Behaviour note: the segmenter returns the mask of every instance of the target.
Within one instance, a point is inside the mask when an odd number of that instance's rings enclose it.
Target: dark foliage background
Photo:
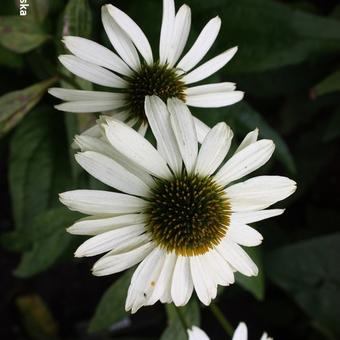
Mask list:
[[[190,38],[191,43],[206,21],[217,14],[222,17],[222,29],[210,57],[234,45],[239,45],[239,53],[213,80],[235,81],[246,94],[245,99],[239,104],[223,109],[192,110],[209,125],[224,120],[237,130],[236,140],[240,140],[249,130],[259,126],[261,136],[273,139],[276,143],[275,159],[262,172],[291,176],[298,182],[298,192],[282,205],[288,208],[283,216],[256,226],[264,235],[264,244],[251,252],[262,271],[257,278],[249,279],[238,276],[237,284],[222,291],[216,302],[234,327],[242,319],[250,326],[250,339],[258,339],[264,329],[276,339],[337,339],[340,335],[340,273],[339,269],[340,247],[339,176],[340,98],[340,6],[337,0],[293,1],[255,0],[187,0],[193,11],[193,27]],[[124,313],[123,306],[130,272],[116,276],[97,278],[91,276],[90,269],[93,259],[76,260],[71,253],[82,240],[67,234],[64,229],[79,216],[67,211],[58,202],[56,193],[75,188],[98,187],[98,183],[87,177],[74,163],[70,146],[74,134],[92,124],[94,117],[87,114],[64,114],[53,109],[54,99],[45,93],[48,87],[70,75],[63,73],[56,56],[63,51],[60,41],[62,33],[83,36],[108,45],[100,20],[100,8],[105,0],[29,0],[28,16],[21,18],[15,0],[2,0],[0,8],[0,156],[0,232],[1,299],[0,312],[0,338],[5,339],[159,339],[184,339],[184,334],[177,316],[171,308],[160,305],[144,308],[132,317]],[[143,27],[156,52],[161,20],[161,0],[122,0],[112,2],[130,15]],[[200,324],[213,339],[225,339],[226,335],[209,310],[199,306],[193,298],[183,312],[189,323]],[[83,89],[90,89],[92,84],[72,78]]]

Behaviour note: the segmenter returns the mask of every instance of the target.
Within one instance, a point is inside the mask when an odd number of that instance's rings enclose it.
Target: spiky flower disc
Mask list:
[[[266,163],[273,153],[274,145],[270,140],[257,140],[257,130],[248,134],[235,153],[224,163],[233,135],[231,129],[224,123],[217,124],[203,137],[204,141],[199,149],[194,120],[185,104],[177,99],[169,99],[167,107],[158,96],[146,97],[145,111],[157,143],[157,149],[140,134],[120,121],[106,117],[100,128],[103,134],[100,138],[83,135],[76,138],[76,142],[81,150],[76,156],[77,162],[94,177],[119,191],[77,190],[61,194],[60,200],[70,208],[91,216],[77,222],[67,230],[72,234],[94,235],[77,249],[75,256],[92,256],[105,253],[93,266],[93,274],[100,276],[119,272],[140,263],[133,275],[126,302],[126,309],[134,312],[144,305],[150,305],[159,300],[163,302],[173,302],[178,306],[185,305],[195,290],[199,299],[206,305],[217,295],[217,285],[228,285],[234,282],[234,270],[248,276],[257,275],[257,267],[241,246],[255,246],[261,243],[263,236],[247,224],[281,214],[283,210],[279,209],[263,210],[295,191],[295,183],[286,177],[276,176],[259,176],[234,184],[238,180]]]

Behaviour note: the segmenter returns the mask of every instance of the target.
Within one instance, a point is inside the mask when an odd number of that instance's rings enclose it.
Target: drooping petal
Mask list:
[[[93,41],[81,37],[71,36],[66,36],[62,38],[67,49],[76,56],[84,60],[89,62],[109,69],[115,72],[122,74],[126,76],[131,76],[132,71],[122,59],[113,52],[107,48]]]
[[[249,145],[239,152],[233,155],[218,172],[215,177],[216,181],[223,186],[225,186],[231,182],[243,177],[252,172],[256,170],[267,162],[270,158],[275,148],[274,143],[270,140],[261,140],[256,142]]]
[[[186,304],[189,300],[192,294],[193,288],[193,284],[191,276],[190,267],[190,261],[188,257],[182,256],[178,256],[176,262],[173,274],[171,288],[171,296],[173,301],[176,306],[182,306]]]
[[[153,146],[137,132],[133,129],[118,121],[113,121],[109,121],[105,127],[106,136],[113,147],[126,157],[151,174],[160,178],[170,178],[171,173],[164,160]]]
[[[98,260],[94,265],[92,271],[93,275],[98,276],[110,275],[116,273],[120,272],[129,268],[137,264],[143,260],[152,250],[154,246],[151,241],[138,247],[132,249],[128,251],[113,255],[107,255]]]
[[[228,125],[224,123],[219,123],[212,128],[207,135],[203,142],[198,155],[197,160],[196,167],[195,171],[200,174],[209,176],[218,168],[228,153],[233,135],[232,131]]]
[[[209,274],[206,267],[202,263],[202,259],[204,255],[200,256],[196,256],[190,257],[190,267],[193,284],[197,295],[199,299],[203,304],[208,305],[210,304],[211,300],[214,296],[216,291],[216,286]]]
[[[186,101],[187,106],[199,107],[222,107],[226,106],[231,105],[238,102],[243,99],[244,92],[240,91],[229,91],[227,92],[221,92],[201,94],[195,95],[191,95],[187,96]]]
[[[125,31],[118,25],[110,14],[108,9],[112,5],[103,5],[102,8],[102,22],[107,35],[112,45],[123,60],[126,63],[134,70],[137,70],[140,66],[140,62],[137,50],[136,49],[131,40]]]
[[[172,170],[176,173],[180,172],[182,168],[182,160],[181,156],[176,140],[176,138],[171,127],[170,115],[165,104],[159,97],[155,96],[147,96],[145,100],[145,112],[152,130],[157,142],[157,147],[160,153],[164,158],[167,162]]]
[[[163,0],[163,11],[161,31],[160,37],[159,50],[159,56],[161,64],[165,64],[168,56],[171,44],[171,41],[175,19],[175,7],[174,0]]]
[[[238,245],[227,237],[225,237],[220,243],[217,247],[217,250],[225,260],[229,262],[231,266],[241,273],[246,276],[256,276],[258,273],[258,269],[256,265],[245,251]]]
[[[153,63],[153,59],[152,50],[148,40],[143,32],[137,24],[126,14],[122,11],[116,7],[112,5],[107,5],[108,10],[111,15],[115,21],[120,27],[129,37],[145,60],[149,65]]]
[[[290,196],[296,189],[296,183],[288,178],[281,176],[258,176],[243,182],[232,185],[225,190],[227,196],[231,203],[231,209],[236,212],[241,211],[251,211],[264,209],[273,204]]]
[[[168,55],[168,63],[171,68],[176,63],[183,51],[187,41],[189,35],[191,23],[191,12],[190,8],[186,5],[182,5],[175,17],[173,32],[171,39],[172,40],[170,48]]]
[[[152,305],[159,300],[163,303],[169,303],[172,301],[171,294],[171,286],[172,278],[177,257],[174,253],[167,253],[164,261],[163,266],[158,279],[156,283],[153,291],[146,305]]]
[[[68,112],[78,113],[95,112],[105,112],[122,107],[125,103],[125,102],[119,100],[118,102],[114,102],[110,100],[92,100],[88,101],[77,101],[67,102],[53,106],[58,110]]]
[[[166,255],[165,251],[157,247],[139,264],[132,277],[130,286],[128,290],[125,308],[127,311],[131,309],[131,312],[134,313],[141,307],[146,304],[153,291],[162,269],[163,264],[165,260]]]
[[[128,226],[116,229],[94,236],[86,241],[76,250],[75,255],[76,257],[93,256],[106,252],[111,250],[134,237],[137,237],[145,232],[145,225],[143,224]]]
[[[79,211],[79,212],[90,215],[103,214],[121,214],[136,213],[145,208],[146,202],[140,198],[125,194],[111,192],[98,190],[75,190],[62,193],[59,196],[60,201],[71,210]]]
[[[249,145],[256,142],[258,138],[258,135],[259,131],[257,127],[256,129],[255,129],[247,134],[238,147],[235,152],[236,153],[242,150]]]
[[[168,109],[171,114],[170,119],[172,128],[176,137],[177,142],[183,161],[188,172],[189,173],[193,171],[195,166],[198,151],[198,147],[196,131],[195,126],[192,115],[186,105],[181,101],[177,99],[173,98],[168,100]]]
[[[227,233],[228,233],[228,237],[234,241],[236,243],[242,246],[253,247],[261,244],[263,239],[262,235],[256,230],[245,224],[230,223],[229,227]]]
[[[75,155],[76,161],[91,175],[103,183],[126,193],[139,196],[147,196],[150,190],[150,188],[140,179],[114,160],[100,153],[91,151],[86,151]]]
[[[209,21],[203,29],[195,42],[191,48],[186,54],[180,61],[177,66],[177,68],[183,70],[187,72],[197,65],[203,58],[211,47],[215,40],[218,34],[221,25],[221,21],[219,17],[215,17]]]
[[[193,328],[187,330],[188,336],[188,340],[209,340],[209,338],[204,331],[199,328],[195,326],[191,327]]]
[[[234,47],[213,58],[206,62],[189,73],[183,76],[183,81],[187,84],[189,84],[197,82],[208,77],[226,65],[230,61],[237,51],[237,47]]]
[[[109,217],[93,216],[83,218],[77,221],[71,226],[67,228],[67,232],[77,235],[96,235],[108,231],[122,227],[130,225],[142,224],[145,223],[146,217],[144,214],[127,214],[113,217]]]
[[[84,79],[99,85],[116,88],[126,88],[127,82],[123,79],[117,75],[106,69],[100,66],[90,63],[72,55],[62,55],[58,57],[63,66],[67,69],[74,74]]]

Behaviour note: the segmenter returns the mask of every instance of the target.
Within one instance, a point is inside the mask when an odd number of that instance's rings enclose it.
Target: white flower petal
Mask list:
[[[77,90],[61,88],[48,88],[48,93],[60,99],[67,101],[100,101],[102,100],[107,101],[111,101],[114,103],[119,103],[119,106],[122,106],[126,97],[126,95],[122,93],[118,93],[98,91],[93,91]]]
[[[67,102],[53,106],[58,110],[68,112],[78,113],[93,112],[104,112],[119,108],[126,104],[122,101],[114,102],[110,100],[92,100],[88,101],[77,101]]]
[[[138,131],[138,133],[144,137],[147,131],[148,127],[148,123],[144,122],[142,122],[140,126],[137,131]]]
[[[224,123],[217,123],[209,132],[205,138],[200,149],[197,159],[196,167],[195,171],[200,174],[209,176],[218,168],[228,153],[233,135],[232,131],[228,125]]]
[[[187,41],[189,35],[191,23],[191,12],[190,8],[186,5],[182,5],[175,16],[175,20],[174,24],[173,33],[171,37],[172,41],[168,55],[168,61],[170,68],[176,63],[183,51]]]
[[[102,134],[100,126],[97,124],[96,124],[82,132],[81,135],[86,136],[98,138],[101,137]]]
[[[66,36],[62,38],[68,50],[73,54],[82,59],[89,62],[109,69],[115,72],[122,74],[126,76],[131,76],[132,71],[123,60],[109,49],[95,42],[81,37],[71,36]]]
[[[160,63],[165,64],[167,60],[167,56],[168,56],[171,44],[171,41],[175,19],[175,7],[174,0],[163,0],[163,11],[161,31],[160,35],[159,52]]]
[[[256,170],[267,162],[270,158],[275,148],[274,143],[270,140],[261,140],[256,142],[249,145],[239,152],[233,155],[218,172],[215,177],[215,180],[223,186],[225,186],[231,182],[243,177],[252,172]]]
[[[98,276],[102,276],[109,275],[120,272],[129,268],[135,265],[140,262],[151,252],[154,247],[151,241],[147,243],[126,252],[113,255],[107,255],[98,260],[94,265],[92,269],[93,275]]]
[[[220,255],[216,249],[213,249],[208,252],[204,254],[205,257],[211,272],[214,277],[216,283],[220,285],[226,286],[235,282],[233,271],[228,262]]]
[[[176,173],[180,172],[182,168],[182,160],[181,156],[174,133],[171,127],[170,115],[165,104],[159,97],[155,96],[147,96],[145,100],[145,112],[149,123],[157,142],[157,148],[160,153],[167,162],[172,170]]]
[[[225,192],[231,203],[232,211],[250,211],[264,209],[273,204],[290,196],[296,189],[296,183],[288,178],[280,176],[258,176],[243,182],[235,184],[227,188]]]
[[[77,235],[96,235],[108,231],[129,225],[133,225],[145,223],[146,217],[144,214],[129,214],[112,217],[106,217],[92,216],[83,218],[77,221],[71,226],[67,228],[67,232]]]
[[[100,66],[90,63],[72,55],[62,55],[58,58],[62,65],[72,73],[84,79],[99,85],[116,88],[126,88],[127,82],[123,79],[117,75],[106,69]]]
[[[177,99],[173,98],[168,100],[168,109],[171,114],[170,118],[172,127],[173,129],[182,158],[188,173],[193,172],[197,158],[198,148],[197,138],[195,126],[192,115],[186,105],[181,101]]]
[[[202,144],[203,142],[203,141],[210,130],[210,127],[209,127],[204,123],[202,121],[195,117],[193,117],[194,122],[197,135],[197,138],[198,142]]]
[[[199,107],[222,107],[226,106],[231,105],[238,102],[243,99],[244,92],[240,91],[231,91],[233,92],[227,91],[229,92],[222,92],[210,93],[188,96],[186,98],[186,103],[188,106]]]
[[[258,276],[258,269],[256,265],[245,251],[238,245],[227,237],[225,237],[217,247],[217,251],[219,252],[221,256],[225,258],[225,260],[229,262],[231,266],[241,273],[246,276]]]
[[[173,274],[171,288],[171,296],[173,301],[176,306],[182,306],[186,304],[189,300],[192,294],[193,288],[193,284],[191,276],[190,267],[190,262],[188,257],[182,256],[178,256],[176,262]]]
[[[120,27],[121,29],[125,31],[147,63],[149,65],[153,63],[153,57],[151,47],[145,35],[138,25],[127,15],[116,7],[112,5],[107,5],[108,10],[111,15],[116,22]]]
[[[75,255],[76,257],[93,256],[106,252],[113,249],[123,243],[130,240],[132,238],[139,236],[145,232],[145,225],[143,224],[128,226],[116,229],[94,236],[86,241],[76,250]]]
[[[213,58],[203,64],[189,73],[184,75],[183,80],[186,84],[189,84],[197,82],[208,77],[226,65],[230,61],[237,51],[237,47],[234,47]]]
[[[118,25],[110,14],[109,9],[111,5],[103,5],[102,8],[102,20],[104,28],[109,39],[112,45],[123,60],[125,62],[134,70],[137,70],[140,66],[140,62],[137,50],[136,49],[131,40],[125,31]]]
[[[144,170],[122,154],[113,148],[109,142],[105,142],[97,138],[92,137],[90,136],[83,135],[75,137],[75,142],[79,147],[83,151],[93,151],[101,153],[106,155],[109,157],[114,159],[125,168],[125,169],[134,174],[150,187],[154,185],[154,181],[152,177]]]
[[[171,173],[164,160],[150,142],[149,142],[137,132],[119,121],[109,121],[105,128],[106,135],[112,146],[126,157],[154,176],[162,178],[170,178]]]
[[[91,151],[86,151],[75,155],[76,161],[91,175],[103,183],[126,193],[139,196],[147,196],[150,190],[148,186],[140,179],[114,160],[102,154]]]
[[[231,223],[228,229],[227,233],[229,238],[233,240],[236,243],[242,246],[253,247],[253,246],[257,246],[261,244],[263,239],[262,235],[256,230],[245,224],[243,224]]]
[[[190,267],[193,284],[197,295],[199,299],[203,304],[208,305],[210,304],[211,300],[216,294],[216,286],[212,280],[209,274],[208,269],[202,262],[204,255],[200,256],[194,256],[190,257]]]
[[[285,209],[269,209],[267,210],[250,211],[238,212],[232,213],[231,218],[231,223],[240,223],[245,224],[257,222],[265,219],[280,215],[284,212]]]
[[[267,332],[263,333],[263,335],[262,335],[260,340],[273,340],[273,338],[269,337],[267,333],[265,333]]]
[[[174,269],[176,262],[177,256],[173,253],[167,253],[158,280],[156,281],[154,289],[146,305],[152,305],[159,300],[163,303],[168,303],[172,302],[171,293],[171,285]]]
[[[259,131],[257,127],[256,129],[255,129],[247,134],[238,147],[235,152],[236,153],[242,150],[249,145],[256,142],[258,138],[258,135]]]
[[[141,210],[145,208],[146,202],[140,198],[125,194],[96,190],[75,190],[62,193],[59,196],[60,201],[71,210],[79,211],[79,212],[90,215],[103,214],[124,214],[140,212]]]
[[[193,328],[187,330],[188,336],[188,340],[209,340],[209,338],[204,331],[199,328],[195,326],[191,327]]]
[[[186,91],[186,95],[189,96],[194,96],[204,94],[214,93],[223,92],[229,92],[233,91],[237,88],[236,87],[235,83],[227,82],[220,82],[222,83],[217,83],[202,85],[187,88]]]
[[[200,62],[206,54],[211,47],[215,40],[218,34],[221,25],[221,21],[219,17],[215,17],[209,21],[203,29],[200,34],[191,48],[186,54],[180,61],[177,66],[178,69],[182,69],[186,72],[190,70]]]
[[[247,340],[248,338],[248,333],[247,328],[245,324],[246,323],[240,322],[233,335],[232,340]]]
[[[127,311],[131,309],[131,312],[134,313],[141,307],[146,304],[152,293],[158,279],[159,278],[166,255],[165,251],[157,247],[143,260],[137,268],[132,277],[130,286],[128,292],[125,308]]]

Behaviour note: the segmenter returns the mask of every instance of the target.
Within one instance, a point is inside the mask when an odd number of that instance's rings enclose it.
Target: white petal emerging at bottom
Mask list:
[[[247,327],[245,323],[241,322],[236,329],[232,338],[232,340],[247,340],[248,338],[248,334]]]
[[[134,313],[141,307],[146,304],[152,293],[155,287],[157,281],[160,275],[166,256],[166,252],[159,248],[157,246],[139,265],[133,275],[131,281],[128,291],[125,307],[126,311],[132,310],[130,311]]]
[[[188,336],[188,340],[209,340],[209,338],[205,332],[201,329],[195,326],[191,327],[193,328],[187,330]]]

